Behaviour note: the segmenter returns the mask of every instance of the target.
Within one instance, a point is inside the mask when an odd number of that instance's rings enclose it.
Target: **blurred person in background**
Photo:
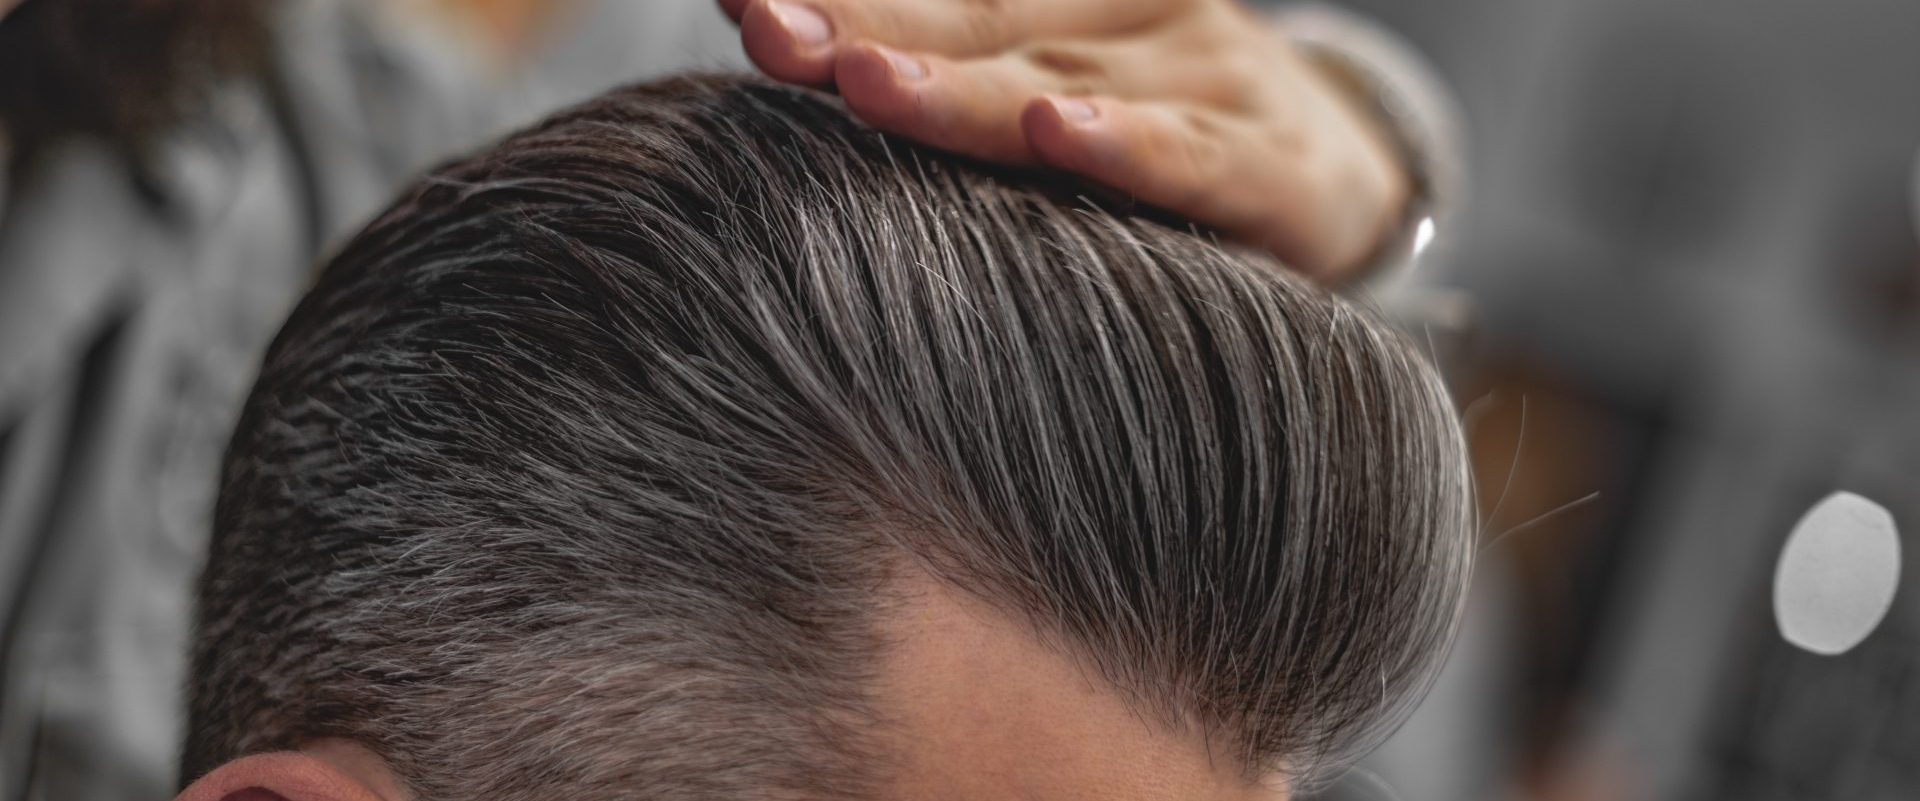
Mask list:
[[[219,454],[261,351],[326,246],[354,228],[409,174],[553,103],[673,68],[755,63],[780,80],[839,90],[860,117],[884,130],[988,160],[1054,165],[1262,248],[1332,285],[1376,281],[1402,264],[1452,182],[1450,126],[1437,88],[1393,38],[1328,9],[1284,10],[1255,21],[1238,3],[1149,0],[1001,3],[838,0],[801,5],[764,2],[391,3],[177,0],[0,0],[0,510],[0,793],[9,798],[154,798],[172,790],[190,579],[201,565]]]

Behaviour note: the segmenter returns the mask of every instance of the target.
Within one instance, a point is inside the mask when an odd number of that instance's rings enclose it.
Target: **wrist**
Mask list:
[[[1342,216],[1331,221],[1338,227],[1338,249],[1330,255],[1333,283],[1344,284],[1377,262],[1408,223],[1417,203],[1418,168],[1386,118],[1371,106],[1376,102],[1368,87],[1351,72],[1315,49],[1301,48],[1303,60],[1328,97],[1329,114],[1339,121],[1327,128],[1341,138],[1332,149],[1336,163],[1329,174],[1329,198],[1337,201]]]
[[[1364,119],[1373,142],[1382,143],[1404,185],[1399,201],[1391,206],[1371,254],[1354,272],[1372,289],[1379,289],[1405,274],[1434,241],[1436,232],[1458,216],[1464,176],[1458,105],[1419,53],[1401,38],[1348,12],[1314,2],[1282,9],[1272,17],[1278,30],[1341,94],[1343,110]]]

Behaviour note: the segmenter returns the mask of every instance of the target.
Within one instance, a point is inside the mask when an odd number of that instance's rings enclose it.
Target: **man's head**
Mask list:
[[[1265,263],[1157,223],[1090,207],[1029,176],[1000,174],[881,138],[817,94],[734,79],[696,79],[619,90],[426,178],[335,257],[274,344],[229,453],[195,642],[187,778],[248,754],[305,749],[306,768],[417,799],[648,798],[1274,798],[1371,744],[1425,688],[1454,625],[1471,556],[1469,496],[1460,436],[1444,392],[1414,350],[1369,316]],[[201,797],[274,785],[288,758],[252,758],[214,772]]]

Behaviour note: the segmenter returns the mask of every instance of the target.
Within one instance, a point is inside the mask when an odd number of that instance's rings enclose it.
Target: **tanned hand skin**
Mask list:
[[[1272,252],[1284,262],[1333,286],[1353,281],[1402,219],[1412,185],[1388,138],[1349,95],[1294,47],[1278,25],[1229,0],[720,0],[721,8],[739,23],[745,52],[765,73],[779,80],[837,90],[863,122],[922,143],[994,162],[1047,165],[1065,170]]]

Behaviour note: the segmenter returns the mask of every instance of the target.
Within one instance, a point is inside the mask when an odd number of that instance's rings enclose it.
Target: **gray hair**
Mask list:
[[[874,620],[901,565],[911,565],[1015,617],[1098,673],[1148,719],[1197,730],[1253,775],[1273,770],[1310,784],[1377,741],[1425,691],[1457,624],[1473,549],[1468,471],[1452,402],[1418,351],[1375,317],[1263,260],[1142,216],[1068,195],[1059,179],[993,169],[890,140],[857,124],[826,96],[744,78],[699,77],[626,88],[569,110],[423,180],[334,257],[273,345],[229,452],[195,638],[187,778],[239,755],[335,736],[366,744],[424,799],[862,797],[887,763],[867,689],[887,645]]]

